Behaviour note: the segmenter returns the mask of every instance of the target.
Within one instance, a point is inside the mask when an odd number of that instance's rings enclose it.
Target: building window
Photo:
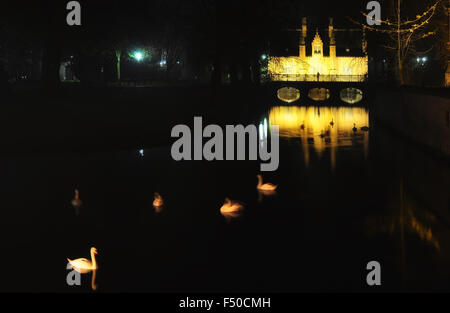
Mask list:
[[[320,54],[321,52],[321,46],[320,45],[316,45],[315,47],[314,45],[314,54]]]

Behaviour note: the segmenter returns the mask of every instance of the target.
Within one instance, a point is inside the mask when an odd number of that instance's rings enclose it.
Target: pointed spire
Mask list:
[[[318,43],[323,44],[317,28],[316,29],[316,33],[313,40],[313,43]]]
[[[336,44],[335,41],[334,32],[333,19],[331,16],[329,19],[330,23],[328,28],[329,32],[329,35],[330,45],[334,45]]]
[[[301,37],[301,41],[300,39],[301,45],[305,45],[306,44],[307,30],[307,18],[305,17],[303,17],[302,20]]]

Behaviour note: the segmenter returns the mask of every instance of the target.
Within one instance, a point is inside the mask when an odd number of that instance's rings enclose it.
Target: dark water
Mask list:
[[[362,108],[319,108],[293,107],[274,107],[262,117],[255,117],[258,121],[280,125],[280,165],[278,171],[264,173],[264,180],[279,185],[277,195],[260,197],[256,189],[259,161],[209,162],[204,161],[176,162],[171,159],[169,146],[144,149],[144,157],[137,150],[87,153],[75,155],[22,155],[0,157],[1,209],[2,215],[0,219],[1,267],[0,291],[91,291],[91,273],[82,275],[82,286],[72,288],[66,284],[66,258],[89,257],[89,248],[95,246],[98,250],[97,291],[253,291],[350,291],[393,290],[450,291],[450,216],[449,197],[450,169],[448,164],[412,145],[371,120],[369,110]],[[227,221],[218,211],[226,197],[243,202],[246,207],[241,217]],[[377,260],[382,268],[382,286],[375,288],[366,285],[366,263]],[[152,206],[155,190],[163,196],[166,205],[158,214]],[[77,187],[84,205],[78,212],[70,205]],[[361,126],[370,126],[370,131],[361,131]]]

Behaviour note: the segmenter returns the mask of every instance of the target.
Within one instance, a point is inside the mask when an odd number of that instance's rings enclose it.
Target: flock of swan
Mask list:
[[[96,290],[95,279],[95,273],[98,267],[95,257],[98,253],[97,248],[93,247],[90,250],[91,260],[84,258],[80,258],[72,260],[71,259],[67,259],[73,269],[81,273],[86,273],[93,272],[92,283],[92,289]],[[226,219],[231,218],[238,217],[244,208],[243,204],[237,201],[230,200],[229,198],[225,198],[225,203],[220,207],[220,212]],[[256,187],[260,195],[273,195],[278,186],[270,183],[263,183],[262,175],[258,174],[257,176],[258,182]],[[155,191],[153,203],[152,203],[156,213],[160,213],[164,205],[164,201],[161,195]],[[78,189],[75,189],[75,196],[71,203],[74,208],[78,211],[82,204]],[[366,125],[360,128],[363,131],[368,131],[369,129]],[[329,126],[334,127],[334,120],[332,119]],[[354,122],[353,132],[357,131],[356,125]],[[304,123],[299,126],[302,130],[305,128]],[[326,137],[327,133],[320,135]]]
[[[92,289],[94,290],[97,288],[95,284],[95,274],[98,267],[95,257],[98,253],[97,248],[93,247],[90,250],[91,260],[84,258],[80,258],[72,260],[71,259],[67,259],[73,269],[81,273],[86,273],[93,272],[92,283]],[[231,218],[238,217],[244,208],[243,204],[237,201],[230,200],[229,198],[225,198],[225,201],[220,209],[220,213],[227,219]],[[273,195],[278,186],[270,183],[263,183],[262,175],[258,174],[257,176],[258,182],[256,187],[260,195]],[[153,206],[156,213],[160,213],[164,205],[164,201],[161,195],[157,191],[154,194]],[[79,190],[75,188],[75,196],[71,203],[74,208],[78,211],[83,204],[80,198]],[[366,125],[360,128],[363,131],[368,131],[369,129]],[[332,128],[335,124],[333,118],[329,124]],[[305,127],[304,123],[299,126],[303,131]],[[356,125],[354,122],[353,132],[357,131]],[[320,137],[324,137],[328,135],[327,133],[322,133]],[[139,152],[143,155],[143,150]]]
[[[99,253],[96,248],[92,247],[90,250],[91,260],[84,258],[80,258],[72,260],[68,258],[67,260],[75,271],[82,273],[86,273],[93,272],[92,283],[92,289],[96,290],[97,287],[95,283],[95,274],[98,267],[95,256]],[[225,198],[225,202],[220,209],[221,214],[227,218],[238,217],[244,208],[242,204],[237,201],[233,201],[228,198]],[[256,187],[260,194],[267,195],[273,195],[278,186],[270,183],[263,183],[262,175],[257,175],[258,182]],[[164,204],[163,198],[159,193],[155,192],[154,195],[153,206],[156,212],[160,212]],[[73,207],[77,210],[82,206],[82,202],[80,198],[79,190],[75,188],[75,196],[71,203]]]
[[[225,202],[220,209],[221,214],[227,219],[231,218],[238,217],[244,208],[244,207],[241,203],[237,201],[233,201],[228,198],[225,198]],[[263,185],[262,175],[257,175],[258,180],[257,187],[256,187],[260,194],[266,195],[270,195],[274,194],[275,190],[276,190],[277,186],[270,183],[264,183]]]

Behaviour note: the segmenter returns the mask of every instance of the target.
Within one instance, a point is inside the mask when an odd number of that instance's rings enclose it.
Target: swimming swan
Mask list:
[[[270,183],[267,183],[263,184],[262,176],[259,173],[257,176],[258,180],[257,189],[261,190],[272,191],[276,189],[277,187],[277,185],[274,185]]]
[[[80,258],[73,260],[67,259],[68,261],[71,265],[73,269],[81,273],[85,273],[98,269],[98,268],[95,257],[98,253],[96,248],[92,247],[90,250],[91,256],[91,260],[89,260],[85,258]]]

